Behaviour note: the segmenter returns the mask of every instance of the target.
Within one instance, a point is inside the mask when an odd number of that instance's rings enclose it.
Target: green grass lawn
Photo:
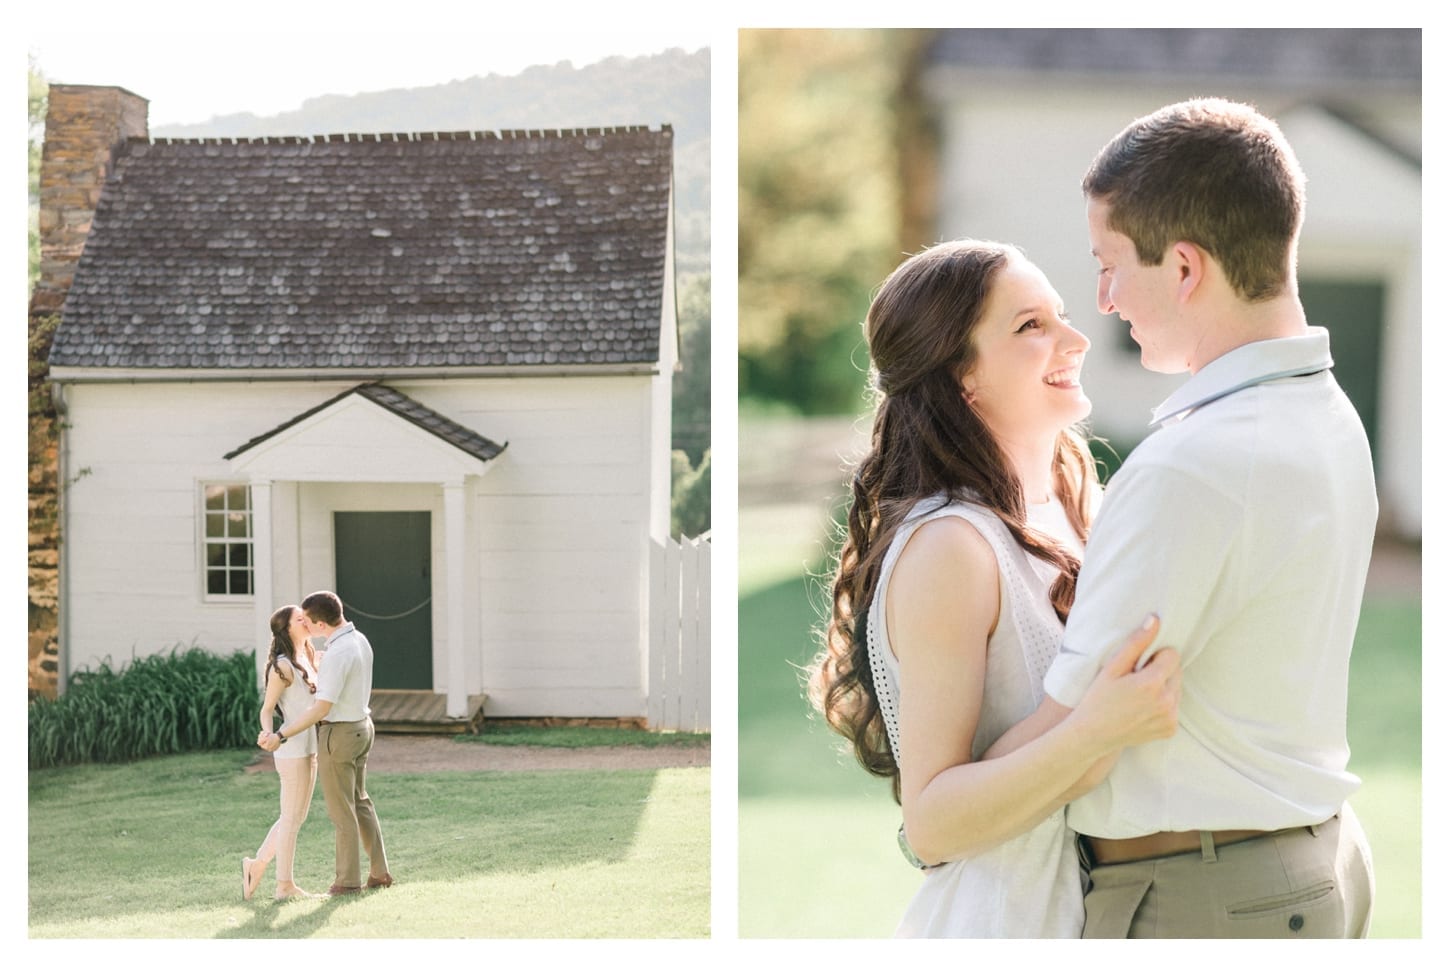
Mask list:
[[[815,651],[813,628],[821,599],[801,575],[808,548],[782,548],[780,534],[748,534],[748,514],[742,510],[739,618],[739,929],[741,937],[888,937],[918,882],[918,874],[901,860],[895,840],[900,814],[884,781],[873,779],[843,753],[834,735],[810,715],[795,668],[806,665]],[[1419,598],[1367,600],[1354,653],[1350,715],[1352,768],[1364,782],[1351,801],[1371,841],[1378,884],[1371,937],[1419,937],[1421,933],[1421,712],[1420,659],[1421,619]]]
[[[33,938],[601,938],[708,937],[710,929],[709,770],[701,768],[628,771],[389,774],[369,775],[369,790],[381,817],[395,887],[347,897],[275,903],[271,898],[273,867],[251,902],[240,897],[240,856],[253,853],[276,816],[278,781],[274,773],[244,774],[250,751],[165,756],[126,765],[91,765],[32,771],[29,776],[29,935]],[[333,835],[319,788],[299,840],[295,877],[305,889],[324,892],[332,879]]]

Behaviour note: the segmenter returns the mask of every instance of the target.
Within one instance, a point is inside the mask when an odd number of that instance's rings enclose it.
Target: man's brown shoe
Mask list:
[[[332,896],[336,896],[357,893],[361,892],[362,888],[357,886],[347,886],[333,885],[328,889],[328,894]]]
[[[384,888],[390,887],[395,882],[390,874],[380,878],[369,876],[366,884],[368,889],[373,889],[381,887]]]

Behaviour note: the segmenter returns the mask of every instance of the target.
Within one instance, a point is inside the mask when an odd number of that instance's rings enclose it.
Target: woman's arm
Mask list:
[[[1062,723],[1072,713],[1072,708],[1046,696],[1034,712],[1008,729],[984,753],[982,759],[998,758],[1020,748]],[[1133,648],[1139,654],[1153,643],[1161,626],[1157,615],[1150,615],[1128,638],[1122,647]],[[1089,776],[1096,776],[1095,780],[1079,790],[1078,795],[1102,780],[1118,757],[1116,752],[1097,763],[1089,772]],[[1176,673],[1179,659],[1176,650],[1165,648],[1150,658],[1148,664],[1155,661],[1172,662]]]
[[[981,709],[986,667],[986,642],[998,619],[999,597],[996,561],[986,540],[964,519],[946,518],[923,525],[904,549],[886,592],[888,630],[901,667],[902,803],[908,842],[918,857],[928,864],[975,855],[1031,828],[1074,797],[1077,784],[1103,759],[1125,746],[1171,734],[1176,698],[1169,693],[1167,662],[1133,674],[1132,665],[1146,644],[1119,653],[1104,671],[1102,687],[1058,725],[1000,758],[971,762],[971,748]]]
[[[260,724],[263,732],[271,732],[273,725],[273,721],[276,705],[289,682],[283,679],[283,661],[279,661],[275,675],[269,665],[266,683],[266,688],[260,712]]]

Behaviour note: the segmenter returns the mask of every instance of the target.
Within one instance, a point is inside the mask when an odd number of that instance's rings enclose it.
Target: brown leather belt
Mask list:
[[[1200,831],[1160,832],[1130,839],[1111,839],[1083,836],[1094,862],[1100,865],[1108,865],[1135,862],[1197,851],[1203,846]],[[1210,833],[1214,845],[1218,847],[1271,835],[1276,831],[1246,830],[1217,830]]]

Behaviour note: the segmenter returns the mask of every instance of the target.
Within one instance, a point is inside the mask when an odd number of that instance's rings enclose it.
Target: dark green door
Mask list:
[[[1377,440],[1379,378],[1384,321],[1385,287],[1382,282],[1300,277],[1300,298],[1310,325],[1323,326],[1329,330],[1334,377],[1354,405],[1364,425],[1375,460],[1378,465]]]
[[[430,513],[425,512],[334,512],[334,522],[337,593],[343,602],[346,618],[368,637],[374,652],[374,689],[432,689],[432,646],[430,548]]]

